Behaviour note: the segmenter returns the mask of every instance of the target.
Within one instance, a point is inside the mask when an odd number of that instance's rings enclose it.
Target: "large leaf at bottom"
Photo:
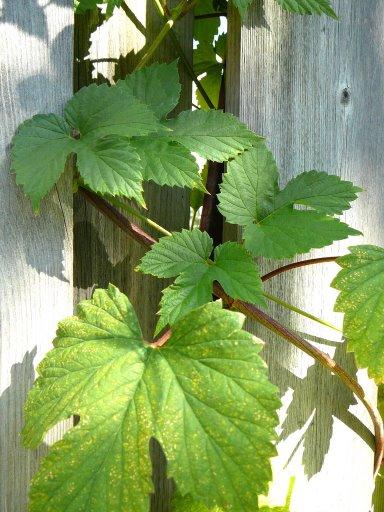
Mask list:
[[[242,331],[243,315],[221,309],[221,303],[212,303],[192,312],[176,325],[167,344],[161,348],[154,348],[143,341],[135,314],[127,298],[111,285],[108,290],[96,290],[93,299],[80,303],[76,316],[61,323],[52,350],[39,366],[39,377],[27,400],[24,442],[29,446],[36,446],[48,430],[59,421],[74,413],[80,415],[80,424],[69,431],[50,451],[33,480],[30,505],[30,512],[121,512],[125,511],[146,512],[149,508],[151,466],[149,456],[149,440],[153,435],[161,443],[168,460],[168,473],[175,481],[182,494],[189,494],[209,506],[219,505],[225,510],[237,512],[253,512],[257,506],[257,495],[266,491],[271,475],[269,458],[275,454],[274,442],[279,402],[277,390],[268,380],[266,367],[259,354],[262,344],[250,334]]]
[[[350,247],[350,254],[337,259],[337,262],[342,268],[332,283],[332,287],[341,290],[335,305],[335,311],[345,313],[343,330],[348,342],[348,348],[354,352],[359,367],[368,368],[369,375],[379,383],[384,383],[384,249],[373,245],[362,245],[360,246]]]

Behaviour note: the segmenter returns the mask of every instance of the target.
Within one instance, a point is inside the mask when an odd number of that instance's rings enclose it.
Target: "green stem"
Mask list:
[[[311,314],[271,294],[267,292],[263,292],[264,296],[268,299],[278,304],[283,307],[301,315],[338,332],[342,333],[342,330],[335,326],[322,319]]]
[[[173,26],[177,20],[183,13],[185,8],[188,7],[188,0],[182,0],[172,11],[171,16],[166,22],[159,34],[155,38],[148,50],[138,64],[135,69],[136,70],[143,68],[147,64],[166,36],[172,29]]]
[[[193,230],[196,218],[197,212],[196,208],[195,210],[194,208],[193,211],[191,222],[190,229]]]
[[[215,109],[215,107],[195,73],[193,67],[185,53],[173,29],[169,31],[170,37],[174,45],[176,50],[180,57],[184,65],[186,70],[195,84],[197,88],[206,102],[210,109]],[[154,3],[159,13],[165,20],[168,19],[160,0],[153,0]]]
[[[154,229],[158,232],[163,235],[170,236],[172,232],[170,232],[163,227],[144,215],[139,212],[128,204],[119,200],[112,196],[106,196],[107,200],[112,204],[124,210],[131,215],[136,218],[142,221]]]

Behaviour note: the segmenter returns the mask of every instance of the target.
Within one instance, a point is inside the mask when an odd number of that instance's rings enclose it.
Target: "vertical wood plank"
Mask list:
[[[9,146],[16,128],[22,121],[39,112],[60,112],[72,91],[72,0],[56,2],[35,1],[14,2],[2,0],[0,11],[0,202],[1,206],[0,225],[0,349],[0,511],[5,512],[25,512],[27,508],[27,494],[30,480],[46,447],[34,452],[28,451],[21,447],[19,434],[23,423],[23,406],[27,392],[34,380],[34,366],[50,348],[58,321],[72,313],[72,202],[71,177],[67,173],[46,201],[39,216],[34,216],[30,204],[16,185],[9,168]],[[46,442],[52,441],[62,434],[63,425],[52,432]]]
[[[283,12],[273,0],[256,1],[238,37],[233,29],[241,30],[237,14],[232,13],[230,21],[230,51],[228,87],[229,107],[256,131],[266,136],[281,171],[281,184],[302,171],[313,169],[328,171],[353,181],[366,191],[344,217],[350,224],[364,232],[364,238],[352,238],[327,250],[314,251],[312,255],[343,254],[348,246],[363,243],[384,244],[384,234],[381,227],[384,215],[384,182],[382,172],[384,129],[384,103],[382,96],[384,81],[384,34],[382,27],[384,4],[377,0],[362,1],[356,0],[332,2],[341,19],[338,23],[323,16],[296,16]],[[373,459],[371,425],[364,410],[337,380],[303,354],[254,325],[250,325],[251,330],[267,341],[264,354],[269,364],[272,378],[280,387],[284,404],[281,413],[279,456],[274,462],[275,480],[271,490],[272,503],[282,504],[290,476],[296,476],[291,512],[358,512],[371,510],[372,474]],[[338,267],[332,264],[288,273],[269,282],[268,291],[335,323],[341,323],[341,316],[331,311],[337,293],[328,287]],[[334,357],[352,373],[356,374],[352,359],[335,333],[271,305],[269,311]],[[375,389],[361,370],[357,376],[374,399]],[[264,261],[263,270],[270,270],[272,265]]]
[[[161,290],[166,285],[162,281],[134,272],[135,267],[145,251],[135,242],[131,240],[109,221],[78,197],[75,201],[75,264],[74,271],[77,300],[90,296],[95,286],[105,287],[111,281],[129,296],[134,305],[139,316],[144,335],[149,339],[153,333]],[[147,49],[149,44],[160,31],[164,23],[153,6],[153,2],[136,2],[132,0],[127,3],[147,30],[145,38],[128,19],[122,10],[116,10],[112,18],[91,34],[90,58],[98,61],[111,57],[119,60],[118,66],[100,62],[95,64],[96,72],[110,79],[121,77],[132,70]],[[188,226],[189,214],[189,195],[185,189],[161,187],[151,184],[145,184],[145,195],[149,216],[170,230],[177,230]],[[154,467],[154,477],[155,493],[152,499],[152,510],[158,512],[168,511],[172,486],[165,476],[165,461],[157,443],[151,443],[151,450]],[[187,16],[175,26],[180,42],[188,56],[192,61],[192,17]],[[191,106],[191,82],[180,64],[182,87],[182,98],[178,110],[185,110]],[[168,37],[154,56],[154,61],[169,62],[178,57]],[[87,52],[78,48],[78,73],[77,87],[88,84],[92,79],[90,66],[82,64],[80,56]],[[82,34],[80,38],[86,45],[92,29],[92,14],[87,19],[78,17],[76,31]],[[152,232],[153,236],[157,237],[158,233]]]

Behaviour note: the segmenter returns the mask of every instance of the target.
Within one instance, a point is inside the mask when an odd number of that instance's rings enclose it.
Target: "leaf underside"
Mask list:
[[[129,510],[145,512],[149,510],[149,493],[153,491],[149,450],[150,437],[155,437],[161,444],[168,460],[168,476],[174,479],[182,496],[188,494],[208,507],[219,506],[225,510],[254,512],[257,502],[257,496],[266,491],[271,475],[269,459],[275,455],[274,441],[277,422],[276,411],[280,404],[277,390],[268,380],[266,366],[258,354],[263,344],[242,329],[243,319],[242,315],[222,309],[220,302],[211,303],[193,311],[173,327],[171,338],[164,347],[155,349],[144,343],[134,311],[126,296],[111,285],[107,290],[97,290],[91,300],[84,301],[78,306],[77,315],[60,323],[53,349],[38,367],[39,376],[26,403],[26,423],[23,433],[24,443],[31,448],[37,446],[46,432],[58,422],[74,414],[80,415],[80,423],[65,434],[64,438],[53,446],[33,480],[30,498],[30,512],[125,512]]]

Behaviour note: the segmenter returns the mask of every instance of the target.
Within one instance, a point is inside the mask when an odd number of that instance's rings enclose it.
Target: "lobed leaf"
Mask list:
[[[348,342],[348,348],[355,353],[356,360],[359,367],[368,369],[368,375],[378,383],[384,383],[384,325],[383,321],[384,313],[384,249],[373,245],[363,245],[348,248],[351,253],[336,260],[342,268],[330,286],[340,291],[335,306],[335,311],[344,313],[344,324],[343,331]]]
[[[161,443],[168,461],[168,475],[175,480],[181,494],[188,494],[208,507],[216,506],[236,512],[252,512],[257,506],[257,496],[266,491],[271,475],[269,458],[275,455],[275,429],[278,423],[276,411],[280,404],[277,388],[268,381],[266,365],[259,355],[262,343],[241,329],[244,319],[240,314],[221,309],[221,303],[211,303],[190,313],[174,327],[170,339],[164,347],[155,349],[143,341],[134,311],[127,298],[111,285],[107,290],[96,290],[93,299],[79,304],[77,315],[61,323],[52,350],[38,367],[39,376],[29,395],[26,406],[26,425],[23,432],[24,442],[29,446],[36,446],[48,430],[59,421],[73,414],[80,415],[80,423],[55,444],[34,477],[30,495],[30,511],[103,512],[148,511],[152,469],[149,454],[149,440],[154,436]]]
[[[161,238],[159,243],[152,246],[151,250],[144,255],[138,268],[140,271],[160,277],[171,277],[178,275],[174,283],[163,291],[163,296],[160,303],[160,318],[156,328],[156,333],[160,332],[167,324],[171,325],[192,309],[212,300],[212,287],[214,281],[218,281],[229,295],[236,299],[240,299],[259,304],[264,304],[260,274],[251,256],[244,247],[235,242],[227,242],[216,248],[214,252],[214,262],[209,259],[213,246],[213,242],[206,232],[201,232],[198,228],[191,231],[184,230],[180,232]]]
[[[246,247],[255,256],[280,259],[292,257],[297,254],[304,253],[314,248],[319,248],[329,245],[334,241],[344,239],[351,235],[362,234],[333,217],[350,208],[350,202],[357,198],[357,193],[361,190],[350,182],[342,180],[339,177],[316,171],[304,172],[293,179],[279,192],[277,184],[277,169],[275,161],[263,142],[259,142],[252,148],[230,162],[227,167],[227,172],[224,176],[219,197],[219,209],[228,221],[244,227],[243,235]],[[307,207],[307,209],[295,209],[295,205]]]

